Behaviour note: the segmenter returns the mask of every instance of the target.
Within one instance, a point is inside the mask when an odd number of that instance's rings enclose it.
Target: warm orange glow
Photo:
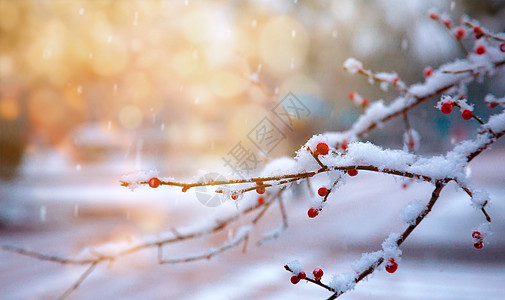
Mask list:
[[[12,99],[11,99],[5,98],[7,99],[0,99],[0,118],[5,120],[7,121],[11,121],[17,118],[19,114],[19,107],[17,103]]]
[[[288,17],[278,17],[269,21],[262,31],[259,41],[259,48],[262,59],[271,67],[277,71],[287,71],[291,69],[300,68],[304,63],[308,48],[308,37],[305,29],[302,24],[295,19]]]

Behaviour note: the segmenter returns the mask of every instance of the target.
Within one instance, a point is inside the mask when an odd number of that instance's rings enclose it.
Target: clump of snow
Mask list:
[[[157,177],[160,173],[156,170],[145,170],[143,171],[139,171],[132,173],[124,175],[121,177],[121,181],[127,183],[129,188],[133,191],[142,184],[139,183],[148,181],[153,177]]]
[[[381,170],[388,168],[389,169],[395,169],[402,170],[404,167],[413,163],[415,158],[414,155],[401,150],[396,150],[384,149],[369,142],[364,143],[349,143],[347,155],[343,157],[343,162],[349,161],[350,164],[361,165],[374,166]]]
[[[476,208],[481,209],[485,204],[490,202],[490,198],[489,194],[485,191],[481,189],[476,190],[472,191],[472,199],[471,197],[472,205]]]
[[[445,103],[450,103],[454,102],[452,97],[448,95],[442,95],[440,99],[437,103],[435,107],[440,110]]]
[[[468,104],[466,99],[460,99],[456,101],[461,108],[460,109],[461,111],[468,110],[473,111],[474,104]]]
[[[345,70],[351,74],[355,74],[356,73],[363,68],[361,62],[353,58],[348,58],[344,63],[344,70]]]
[[[490,116],[489,120],[488,121],[484,127],[491,130],[496,133],[502,132],[505,131],[505,111],[502,112],[502,113]]]
[[[416,220],[426,209],[426,205],[422,202],[418,200],[414,201],[411,201],[406,207],[405,206],[401,212],[400,217],[403,221],[411,225],[414,225]]]
[[[484,99],[484,102],[490,106],[491,108],[495,108],[497,106],[505,106],[505,97],[500,98],[496,98],[496,96],[492,94],[487,94]]]
[[[288,157],[280,157],[269,162],[264,168],[261,173],[261,177],[279,176],[287,174],[295,173],[299,170],[297,166],[297,161],[292,158]]]
[[[339,292],[346,292],[350,290],[353,290],[356,284],[355,279],[355,273],[346,273],[342,274],[334,275],[332,279],[328,285],[336,291]]]
[[[292,271],[294,275],[298,275],[300,272],[304,272],[304,270],[301,264],[298,260],[294,260],[286,264],[291,270]]]
[[[384,241],[382,244],[383,252],[384,258],[394,258],[398,263],[401,259],[400,257],[402,253],[402,252],[399,248],[397,242],[397,241],[400,237],[400,234],[396,233],[391,233]]]
[[[367,253],[363,253],[360,259],[352,263],[351,266],[352,270],[356,272],[358,275],[368,269],[372,266],[376,266],[380,258],[383,257],[384,253],[383,251],[374,251],[376,252]]]

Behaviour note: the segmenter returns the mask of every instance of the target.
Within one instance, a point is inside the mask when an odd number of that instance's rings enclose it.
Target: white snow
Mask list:
[[[356,73],[363,68],[362,63],[354,58],[348,58],[344,63],[344,70],[348,71],[350,74],[354,74]]]
[[[414,201],[412,201],[401,211],[400,218],[405,222],[411,225],[414,225],[417,218],[418,217],[426,210],[426,206],[422,201],[418,200]]]

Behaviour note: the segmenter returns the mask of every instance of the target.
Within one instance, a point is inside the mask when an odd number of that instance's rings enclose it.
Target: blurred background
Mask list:
[[[396,72],[408,84],[424,80],[422,72],[425,66],[436,66],[463,55],[445,27],[428,19],[428,10],[432,8],[448,13],[457,24],[461,15],[468,14],[494,32],[503,32],[505,25],[505,1],[344,0],[334,1],[204,1],[188,0],[166,1],[122,1],[0,0],[0,234],[3,240],[22,246],[69,254],[87,245],[147,233],[153,234],[186,218],[199,205],[196,217],[208,214],[210,208],[203,207],[190,196],[149,191],[131,193],[118,185],[120,176],[135,170],[157,168],[162,175],[185,179],[206,171],[231,172],[222,160],[239,141],[260,159],[257,169],[269,160],[283,155],[291,156],[308,137],[321,132],[347,129],[362,111],[347,99],[348,92],[357,91],[372,101],[383,99],[387,102],[398,96],[396,91],[385,92],[358,75],[352,77],[341,69],[345,59],[353,56],[373,71]],[[437,114],[432,101],[415,109],[410,115],[412,125],[422,136],[420,152],[426,154],[440,153],[473,133],[477,127],[454,115]],[[264,155],[248,140],[247,135],[266,116],[287,136],[271,153]],[[271,111],[291,91],[310,111],[310,116],[299,120],[296,130],[289,130]],[[491,80],[472,84],[468,97],[476,106],[476,114],[486,117],[489,112],[481,100],[487,92],[502,97],[505,93],[505,77],[502,71]],[[372,132],[368,139],[388,147],[401,148],[404,127],[399,120],[386,123],[382,129]],[[3,271],[29,264],[29,260],[8,256],[15,262],[0,267]],[[168,198],[180,204],[181,217],[175,214]],[[503,143],[498,143],[494,150],[503,154]],[[26,278],[27,270],[17,278]],[[18,295],[11,291],[6,297]]]

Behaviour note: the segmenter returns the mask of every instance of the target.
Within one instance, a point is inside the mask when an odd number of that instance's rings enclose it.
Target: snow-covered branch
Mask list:
[[[243,179],[217,180],[203,180],[195,182],[186,182],[160,176],[152,171],[126,175],[121,180],[121,185],[133,189],[144,184],[153,188],[181,188],[183,193],[194,187],[215,186],[217,192],[239,203],[235,212],[212,218],[187,228],[172,229],[159,238],[145,237],[139,239],[132,245],[104,245],[81,254],[79,258],[66,258],[41,254],[37,252],[6,245],[1,249],[36,258],[64,264],[85,265],[90,267],[63,296],[67,296],[80,285],[96,266],[145,249],[157,249],[159,264],[172,264],[207,259],[243,244],[244,248],[258,222],[273,203],[278,203],[282,222],[280,227],[265,234],[257,244],[278,237],[288,226],[288,215],[285,207],[291,203],[284,194],[292,185],[305,181],[310,189],[309,179],[325,173],[332,179],[329,185],[318,188],[315,203],[307,212],[308,217],[315,218],[323,211],[331,193],[338,193],[339,187],[362,171],[387,174],[410,179],[417,182],[429,182],[435,186],[427,203],[413,202],[403,210],[402,219],[408,224],[403,232],[389,234],[379,251],[364,254],[361,259],[353,264],[353,272],[334,276],[328,283],[321,282],[323,271],[317,268],[308,276],[298,263],[286,264],[285,269],[292,274],[291,282],[295,284],[301,280],[305,280],[331,292],[330,299],[335,299],[351,289],[383,265],[387,272],[394,273],[399,266],[401,252],[399,248],[433,208],[445,186],[452,180],[468,194],[474,207],[482,212],[487,222],[492,222],[485,208],[490,201],[487,192],[471,187],[464,170],[471,161],[505,134],[505,111],[493,114],[486,121],[474,113],[473,105],[466,96],[469,83],[495,74],[505,63],[505,50],[503,34],[495,34],[479,26],[473,21],[464,19],[459,27],[454,28],[451,19],[431,13],[430,17],[444,25],[464,48],[460,41],[469,36],[467,30],[471,28],[475,35],[473,52],[465,52],[464,57],[442,65],[435,69],[429,68],[425,70],[425,81],[407,86],[396,73],[373,72],[364,68],[362,63],[352,57],[344,62],[344,69],[353,74],[365,75],[371,84],[379,81],[381,89],[386,90],[390,84],[399,90],[400,95],[387,105],[383,100],[371,101],[354,92],[349,95],[351,100],[365,109],[363,113],[348,130],[341,132],[329,132],[312,136],[296,153],[295,157],[275,160],[265,167],[260,176]],[[420,138],[418,133],[412,127],[408,115],[416,106],[434,99],[433,113],[451,114],[454,109],[459,109],[463,119],[473,123],[480,128],[475,136],[460,143],[446,153],[429,157],[417,154]],[[218,233],[240,219],[243,226],[229,239],[222,244],[201,253],[169,258],[163,258],[163,246]],[[406,129],[404,149],[388,149],[363,140],[367,133],[379,127],[383,122],[402,116]],[[492,108],[504,107],[505,99],[490,94],[482,100]],[[483,228],[472,233],[476,248],[482,248],[487,229]],[[275,97],[259,80],[259,72],[248,78],[275,102]],[[242,194],[255,192],[261,196],[254,202],[243,201]],[[254,218],[247,216],[256,211]]]

